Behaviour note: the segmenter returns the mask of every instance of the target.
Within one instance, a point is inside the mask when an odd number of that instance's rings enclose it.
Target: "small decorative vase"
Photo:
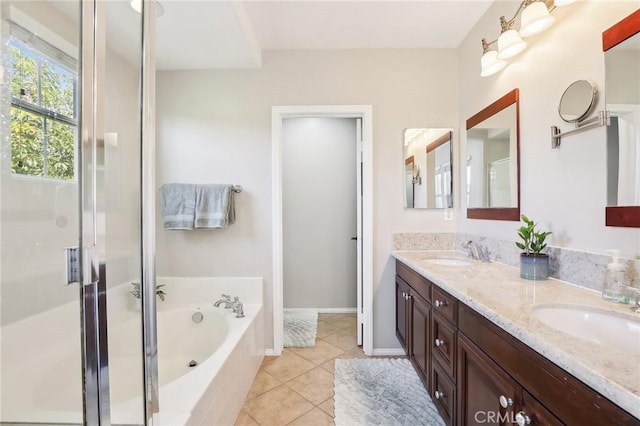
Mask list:
[[[543,280],[549,278],[549,256],[546,254],[541,254],[535,255],[522,253],[520,259],[521,259],[520,266],[520,277],[532,280]]]

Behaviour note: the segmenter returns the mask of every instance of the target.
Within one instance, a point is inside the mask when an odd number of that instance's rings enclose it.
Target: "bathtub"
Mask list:
[[[154,423],[161,425],[233,425],[264,356],[262,309],[262,279],[251,279],[243,286],[242,281],[215,279],[165,279],[168,303],[158,303],[158,329],[159,413],[154,414]],[[69,304],[3,327],[0,336],[1,353],[0,422],[55,423],[82,423],[79,331],[68,325],[78,325],[78,304]],[[140,320],[135,301],[130,300],[128,284],[110,290],[110,305],[109,344],[111,422],[115,424],[143,424]],[[212,298],[225,285],[236,284],[228,293],[244,295],[245,318],[238,319],[230,310],[212,307]],[[194,314],[203,318],[200,322],[193,321]],[[253,287],[260,293],[255,295],[249,290]],[[183,291],[189,295],[176,296]],[[199,303],[193,299],[207,300]]]

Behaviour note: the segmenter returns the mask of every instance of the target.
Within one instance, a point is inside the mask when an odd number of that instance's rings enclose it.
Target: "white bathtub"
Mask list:
[[[160,400],[160,412],[153,418],[157,425],[224,425],[233,424],[262,360],[264,352],[262,313],[261,296],[263,286],[255,284],[261,295],[256,298],[245,292],[246,302],[245,318],[237,319],[231,311],[213,307],[211,298],[219,289],[209,279],[196,279],[189,284],[190,279],[166,279],[168,298],[188,288],[189,296],[174,297],[172,302],[158,304],[158,339]],[[0,422],[37,422],[82,423],[79,330],[62,329],[78,323],[78,306],[72,303],[1,328],[0,346],[2,347],[0,393]],[[125,424],[142,423],[142,376],[139,313],[118,303],[118,295],[109,295],[114,301],[110,309],[109,343],[111,422]],[[112,290],[123,294],[122,302],[134,307],[135,303],[130,304],[127,285]],[[205,303],[196,303],[189,299],[202,297],[202,291],[208,292]],[[192,314],[200,312],[204,319],[198,323],[192,322]],[[191,360],[198,362],[196,367],[187,366]]]

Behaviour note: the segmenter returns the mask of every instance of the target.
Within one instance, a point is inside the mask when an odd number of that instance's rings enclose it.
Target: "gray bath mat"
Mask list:
[[[445,426],[443,421],[409,360],[386,358],[382,359],[336,359],[334,384],[335,426],[375,425],[394,426]]]
[[[311,309],[284,309],[284,347],[314,347],[317,331],[318,311]]]

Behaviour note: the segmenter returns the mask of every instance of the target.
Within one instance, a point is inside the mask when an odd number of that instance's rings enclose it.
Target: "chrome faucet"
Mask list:
[[[231,297],[228,295],[222,294],[221,296],[222,298],[214,303],[214,307],[218,307],[223,303],[225,304],[224,309],[231,309],[233,306],[233,302],[231,302]]]
[[[474,259],[484,261],[481,257],[478,250],[477,245],[471,240],[470,240],[463,243],[462,242],[462,247],[465,248],[469,248],[471,251],[470,256]]]
[[[236,315],[236,318],[243,318],[245,317],[243,307],[243,303],[239,301],[239,297],[235,297],[233,303],[232,301],[233,309],[233,313],[237,314]]]

